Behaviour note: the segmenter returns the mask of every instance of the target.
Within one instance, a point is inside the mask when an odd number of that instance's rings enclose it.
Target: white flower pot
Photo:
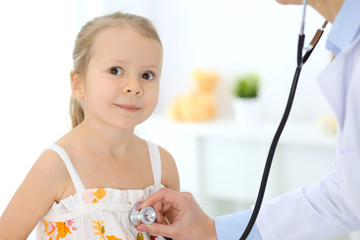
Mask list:
[[[245,124],[251,124],[255,123],[259,121],[260,113],[260,103],[258,98],[235,98],[234,101],[233,105],[235,120],[240,123]]]

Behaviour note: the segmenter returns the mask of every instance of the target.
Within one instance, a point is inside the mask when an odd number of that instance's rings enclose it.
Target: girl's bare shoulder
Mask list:
[[[161,156],[162,174],[162,181],[163,185],[174,190],[179,191],[180,187],[179,175],[178,172],[175,160],[171,154],[165,149],[163,147],[159,146],[160,156]]]
[[[35,174],[42,178],[46,178],[53,187],[57,187],[61,188],[66,184],[69,179],[69,175],[65,164],[63,160],[59,154],[55,151],[51,149],[45,149],[40,155],[31,170],[35,172]]]

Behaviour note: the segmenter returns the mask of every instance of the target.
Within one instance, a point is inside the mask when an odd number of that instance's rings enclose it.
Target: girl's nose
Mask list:
[[[127,95],[133,95],[142,96],[144,91],[141,86],[138,82],[138,81],[134,79],[132,80],[128,80],[123,89],[123,93]]]

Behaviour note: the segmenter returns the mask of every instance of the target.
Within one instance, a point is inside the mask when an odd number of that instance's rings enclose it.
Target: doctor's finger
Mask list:
[[[178,227],[177,227],[173,225],[167,225],[158,223],[154,223],[150,225],[148,225],[142,224],[137,227],[137,230],[142,232],[146,232],[151,234],[169,237],[175,239],[177,239],[179,230]]]
[[[163,223],[165,219],[165,213],[164,208],[162,202],[157,202],[159,203],[156,203],[152,206],[154,209],[156,213],[156,221],[159,223]]]
[[[157,202],[159,203],[155,203],[153,206],[153,208],[156,210],[154,211],[158,211],[164,213],[171,209],[172,209],[171,203],[161,202]]]
[[[173,190],[163,188],[157,192],[148,197],[141,205],[141,208],[148,206],[155,206],[160,202],[165,206],[169,207],[169,203],[171,207],[176,209],[180,211],[181,210],[183,205],[184,205],[184,198],[188,197],[189,195],[184,193],[180,193]]]

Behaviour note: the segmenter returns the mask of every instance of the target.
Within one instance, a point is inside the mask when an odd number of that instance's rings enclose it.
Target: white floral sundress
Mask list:
[[[159,240],[164,238],[160,236],[155,236],[137,231],[130,221],[129,214],[134,205],[144,200],[153,193],[164,187],[161,183],[161,160],[158,146],[150,142],[147,142],[150,158],[154,179],[154,185],[149,186],[144,189],[128,190],[121,190],[109,188],[101,188],[85,189],[85,188],[78,174],[65,150],[56,144],[51,145],[49,149],[57,152],[64,162],[66,166],[77,192],[73,195],[62,200],[58,203],[54,203],[50,209],[37,225],[37,239],[46,240],[58,240],[62,239],[69,240],[77,239],[96,240],[102,239],[107,240]]]

